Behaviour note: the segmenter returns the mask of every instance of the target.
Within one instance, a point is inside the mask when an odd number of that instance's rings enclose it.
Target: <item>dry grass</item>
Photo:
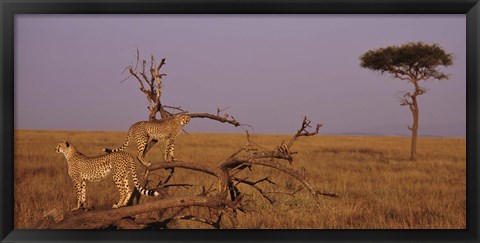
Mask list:
[[[414,162],[409,161],[409,138],[389,137],[321,136],[298,139],[293,148],[299,152],[291,166],[296,169],[305,168],[307,176],[318,188],[339,193],[341,198],[322,198],[318,206],[306,190],[302,190],[294,197],[284,194],[271,194],[276,202],[271,204],[249,188],[242,188],[255,211],[249,214],[239,213],[239,227],[244,228],[288,229],[295,228],[340,229],[466,229],[466,139],[428,138],[418,138],[418,160]],[[117,147],[124,141],[126,132],[32,131],[15,131],[15,228],[32,228],[42,218],[42,214],[52,209],[69,210],[77,204],[73,186],[68,176],[64,156],[53,151],[60,140],[67,140],[76,145],[78,149],[88,155],[100,154],[103,147]],[[216,164],[247,142],[243,134],[207,134],[193,133],[189,135],[181,134],[176,142],[176,159],[210,165]],[[91,206],[111,205],[116,202],[118,194],[114,185],[109,179],[101,182],[87,184],[87,204]],[[173,179],[173,183],[191,183],[196,185],[188,190],[180,188],[170,189],[170,195],[197,195],[201,190],[202,185],[209,187],[213,178],[178,169]],[[259,179],[268,175],[277,183],[276,187],[265,184],[266,190],[291,191],[300,186],[297,182],[281,173],[264,168],[254,168],[254,173],[250,179]],[[290,135],[256,135],[251,138],[257,143],[271,149]],[[162,158],[163,145],[157,145],[149,152],[147,159],[157,164]],[[173,226],[180,228],[197,228],[206,226],[183,221]],[[135,154],[135,146],[129,145],[128,151]],[[158,176],[165,172],[158,172]]]

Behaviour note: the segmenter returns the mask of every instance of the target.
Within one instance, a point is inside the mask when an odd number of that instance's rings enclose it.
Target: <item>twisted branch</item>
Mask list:
[[[84,212],[80,211],[70,212],[65,215],[65,219],[59,222],[40,226],[39,228],[43,229],[47,228],[52,229],[93,229],[106,228],[127,217],[147,212],[156,211],[162,209],[177,207],[188,207],[195,206],[212,208],[216,209],[225,207],[229,208],[236,209],[241,199],[233,202],[216,197],[179,197],[177,198],[168,198],[133,206],[115,209],[97,210]]]

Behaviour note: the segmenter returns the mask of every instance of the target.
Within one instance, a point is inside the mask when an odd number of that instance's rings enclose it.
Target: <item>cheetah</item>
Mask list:
[[[74,145],[66,141],[62,141],[55,149],[57,153],[63,153],[67,161],[68,173],[75,185],[77,197],[77,206],[72,211],[80,209],[85,209],[86,201],[86,181],[99,181],[103,179],[112,172],[114,181],[120,193],[120,198],[118,202],[111,207],[115,209],[127,205],[133,191],[129,186],[129,174],[130,172],[135,186],[141,194],[151,196],[156,196],[160,195],[157,191],[144,189],[139,185],[136,171],[135,160],[133,156],[126,152],[121,151],[97,156],[89,157],[83,154],[76,149]]]
[[[105,148],[103,151],[108,153],[122,151],[126,149],[132,136],[134,137],[137,143],[137,150],[138,152],[137,157],[144,166],[147,167],[151,166],[151,163],[146,161],[144,157],[150,148],[160,139],[165,139],[165,143],[164,162],[174,162],[174,143],[176,138],[186,124],[190,122],[190,116],[185,114],[180,115],[176,115],[159,121],[140,121],[133,124],[129,129],[126,140],[122,146],[116,149]]]

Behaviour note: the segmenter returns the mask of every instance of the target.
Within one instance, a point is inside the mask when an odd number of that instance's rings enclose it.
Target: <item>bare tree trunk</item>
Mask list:
[[[39,226],[40,229],[92,229],[107,228],[121,220],[138,214],[167,208],[178,207],[185,207],[194,206],[211,208],[216,209],[237,208],[238,204],[240,200],[233,202],[217,197],[211,197],[191,196],[189,197],[177,197],[161,199],[157,201],[142,204],[128,207],[124,207],[117,209],[109,209],[89,211],[86,212],[82,211],[67,212],[61,217],[65,219],[58,222],[46,221]]]

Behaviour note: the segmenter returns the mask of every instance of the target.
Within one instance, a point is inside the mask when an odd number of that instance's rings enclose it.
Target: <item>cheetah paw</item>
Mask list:
[[[146,167],[150,167],[152,164],[149,162],[144,162],[146,163],[141,163]]]

